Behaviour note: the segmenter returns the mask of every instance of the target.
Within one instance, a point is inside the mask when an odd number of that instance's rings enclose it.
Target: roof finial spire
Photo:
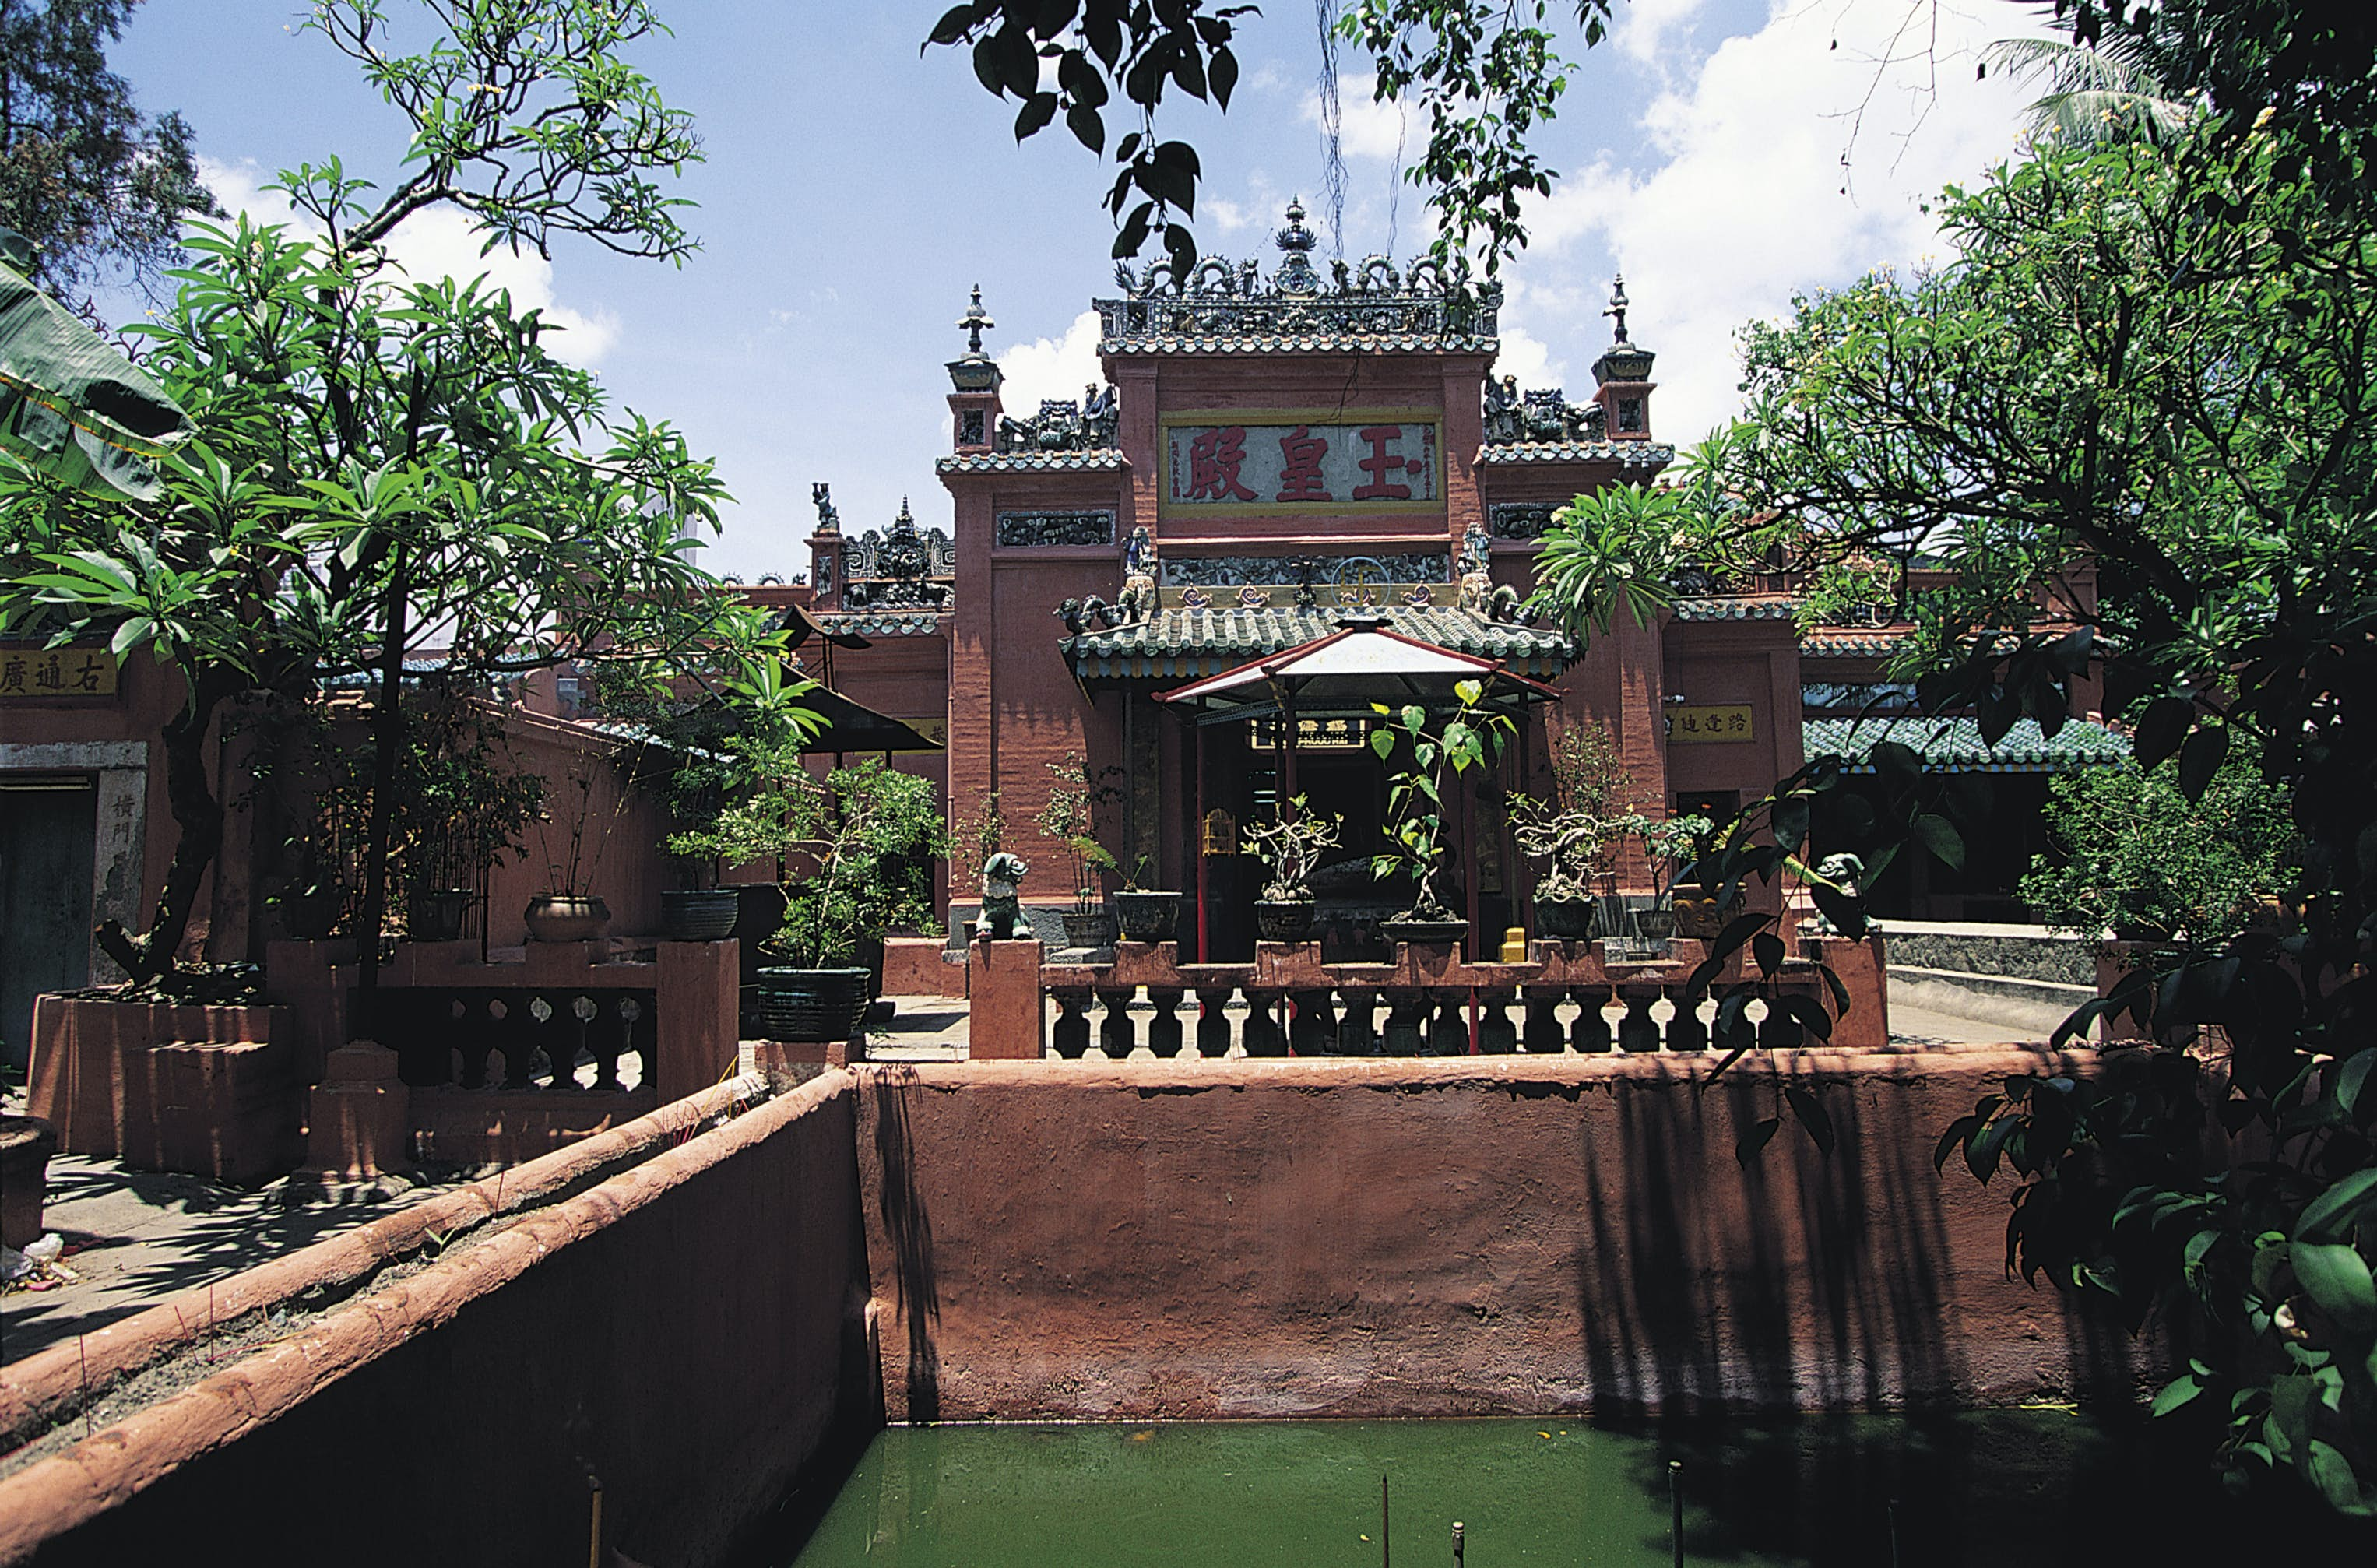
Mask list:
[[[1603,314],[1612,317],[1615,322],[1614,341],[1622,344],[1630,341],[1626,321],[1629,302],[1621,273],[1614,275],[1609,306]]]
[[[970,305],[966,313],[956,324],[968,332],[968,353],[978,357],[983,352],[982,334],[985,329],[994,328],[996,324],[984,309],[979,283],[973,286]]]

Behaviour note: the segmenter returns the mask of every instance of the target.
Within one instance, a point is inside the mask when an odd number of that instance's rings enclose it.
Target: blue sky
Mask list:
[[[946,525],[950,507],[931,466],[947,443],[944,362],[962,348],[954,322],[977,281],[998,325],[985,344],[1008,367],[1010,409],[1077,393],[1096,370],[1090,298],[1112,293],[1109,222],[1098,203],[1108,171],[1057,129],[1021,146],[960,52],[917,49],[945,1],[881,5],[662,0],[675,34],[638,56],[671,102],[695,114],[709,160],[678,183],[705,248],[682,269],[565,244],[551,259],[476,257],[476,243],[451,219],[410,224],[397,249],[413,269],[485,270],[574,329],[563,349],[598,370],[616,404],[675,422],[719,464],[738,502],[707,564],[748,578],[805,568],[811,482],[829,481],[847,527],[880,527],[910,496],[921,522]],[[1659,435],[1688,441],[1735,407],[1734,327],[1878,266],[1917,267],[1939,249],[1918,201],[2011,152],[2023,93],[2012,83],[1975,79],[1975,53],[1989,40],[2037,26],[2031,7],[1992,0],[1633,0],[1601,48],[1577,48],[1568,104],[1541,144],[1563,180],[1533,211],[1538,241],[1511,273],[1502,365],[1530,386],[1583,387],[1608,330],[1600,314],[1612,269],[1627,273],[1635,337],[1660,352]],[[255,189],[280,166],[335,155],[368,175],[391,176],[402,153],[400,124],[287,0],[146,0],[112,58],[147,110],[181,109],[223,200],[270,209]],[[1244,79],[1228,115],[1189,102],[1165,111],[1163,132],[1198,144],[1207,177],[1194,229],[1207,252],[1274,257],[1268,237],[1291,194],[1316,207],[1324,155],[1313,90],[1320,55],[1310,6],[1279,0],[1240,25]],[[1345,255],[1416,253],[1430,237],[1421,193],[1393,182],[1399,116],[1372,103],[1357,55],[1344,54]]]

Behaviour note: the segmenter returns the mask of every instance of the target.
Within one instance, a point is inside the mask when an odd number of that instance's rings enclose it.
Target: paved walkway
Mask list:
[[[80,1279],[44,1290],[16,1290],[0,1299],[0,1360],[14,1361],[60,1341],[94,1331],[188,1287],[211,1283],[376,1217],[440,1190],[433,1187],[360,1189],[331,1194],[279,1184],[247,1191],[194,1176],[137,1170],[118,1161],[61,1154],[49,1161],[42,1226],[60,1236],[69,1250],[63,1263]]]

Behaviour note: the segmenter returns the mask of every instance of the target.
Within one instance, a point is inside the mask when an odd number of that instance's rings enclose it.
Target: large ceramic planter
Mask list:
[[[1061,915],[1067,947],[1076,949],[1094,949],[1113,946],[1117,939],[1116,918],[1111,911],[1101,908],[1086,911],[1069,909]]]
[[[1666,908],[1642,908],[1633,911],[1633,923],[1636,935],[1645,940],[1666,940],[1676,934],[1677,921],[1674,910]]]
[[[1592,899],[1547,899],[1538,897],[1534,906],[1536,935],[1544,939],[1569,941],[1589,941],[1598,934],[1597,905]]]
[[[848,1041],[857,1034],[869,1003],[870,971],[861,967],[814,970],[772,966],[760,968],[753,1012],[764,1036],[782,1043],[829,1043]]]
[[[1296,901],[1258,901],[1254,906],[1258,932],[1260,940],[1277,942],[1301,942],[1308,940],[1315,922],[1315,902],[1309,898]]]
[[[548,895],[532,896],[522,915],[532,940],[543,942],[591,941],[601,937],[607,927],[611,915],[600,896]]]
[[[741,896],[733,889],[663,892],[662,898],[663,937],[674,941],[704,942],[722,940],[735,935],[742,906]]]
[[[448,942],[460,940],[473,894],[464,890],[441,890],[414,895],[408,907],[408,933],[412,940],[422,942]]]
[[[1747,898],[1738,888],[1730,900],[1721,904],[1714,893],[1694,883],[1678,883],[1671,896],[1675,934],[1690,939],[1713,940],[1721,936],[1727,922],[1743,910]]]
[[[1153,943],[1174,939],[1177,932],[1182,893],[1168,891],[1131,890],[1117,892],[1112,897],[1123,938],[1139,943]]]
[[[1468,930],[1467,922],[1461,920],[1392,919],[1380,922],[1380,930],[1388,940],[1416,945],[1446,946],[1458,944]]]

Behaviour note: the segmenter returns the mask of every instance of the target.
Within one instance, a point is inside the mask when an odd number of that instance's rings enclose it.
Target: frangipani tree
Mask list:
[[[683,260],[694,245],[654,181],[699,157],[688,126],[624,54],[663,28],[641,0],[426,0],[420,11],[436,36],[404,53],[381,0],[328,0],[306,24],[350,54],[412,126],[406,179],[381,194],[332,161],[284,173],[279,183],[303,224],[197,226],[173,307],[146,327],[149,369],[191,415],[197,439],[161,470],[159,498],[130,509],[87,503],[19,463],[0,470],[0,629],[66,637],[104,631],[122,653],[148,648],[182,677],[187,701],[164,732],[167,791],[181,832],[171,871],[146,933],[102,932],[102,944],[136,979],[168,974],[222,827],[203,750],[224,703],[254,689],[300,697],[326,675],[374,674],[376,777],[392,779],[404,722],[399,700],[406,655],[434,641],[457,676],[597,657],[663,660],[761,635],[690,557],[699,531],[716,527],[720,485],[674,430],[633,415],[615,420],[594,379],[550,352],[550,325],[480,282],[408,279],[383,246],[405,216],[444,203],[470,211],[492,246],[579,234],[627,253]],[[388,810],[376,799],[364,921],[367,945],[380,926]]]

